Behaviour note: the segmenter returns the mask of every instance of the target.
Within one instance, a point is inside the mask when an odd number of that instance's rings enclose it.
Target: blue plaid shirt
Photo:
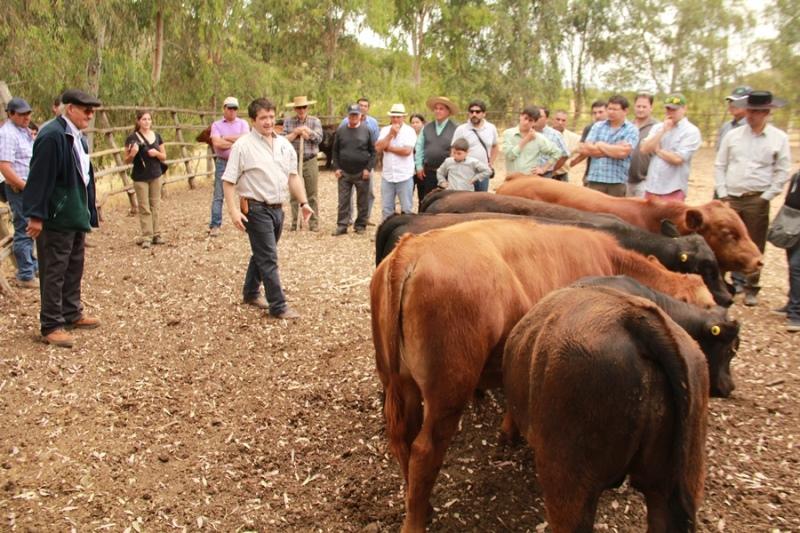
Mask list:
[[[591,157],[591,163],[586,181],[612,184],[621,183],[627,183],[629,171],[633,150],[625,159],[616,159],[608,157]],[[587,143],[603,142],[610,144],[628,143],[633,149],[637,146],[639,139],[639,132],[635,125],[626,120],[619,128],[612,128],[609,120],[594,123],[586,139]]]
[[[560,132],[549,126],[545,126],[541,133],[557,147],[561,152],[561,157],[568,157],[570,153],[566,145],[565,139]],[[540,166],[546,164],[550,160],[545,156],[540,156],[538,163]]]
[[[0,129],[0,161],[9,162],[13,170],[22,181],[27,181],[29,170],[30,160],[32,156],[33,140],[29,129],[19,127],[9,119],[5,123]]]

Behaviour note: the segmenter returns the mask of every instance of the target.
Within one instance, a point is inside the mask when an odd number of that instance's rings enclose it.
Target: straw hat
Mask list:
[[[313,100],[308,100],[306,96],[297,96],[293,98],[293,102],[286,104],[286,107],[293,108],[310,106],[317,102]]]
[[[458,114],[458,108],[456,104],[446,97],[440,96],[435,96],[437,97],[432,97],[427,100],[426,105],[432,112],[436,104],[441,104],[445,106],[450,110],[450,114]]]
[[[390,116],[406,116],[407,114],[405,107],[402,103],[393,104],[388,114]]]

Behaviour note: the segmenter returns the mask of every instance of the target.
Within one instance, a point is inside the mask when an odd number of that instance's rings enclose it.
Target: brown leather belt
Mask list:
[[[745,192],[738,197],[743,198],[761,196],[763,193],[763,191],[751,191],[749,192]]]

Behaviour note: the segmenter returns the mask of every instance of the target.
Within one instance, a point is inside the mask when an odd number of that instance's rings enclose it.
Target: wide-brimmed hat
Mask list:
[[[61,102],[64,104],[80,105],[90,107],[100,107],[102,104],[100,100],[79,89],[67,89],[61,96]]]
[[[404,104],[400,103],[397,103],[392,105],[388,114],[390,116],[406,116],[407,114]]]
[[[286,107],[294,108],[301,107],[306,107],[314,104],[317,102],[314,100],[308,100],[306,96],[295,96],[292,102],[286,104]]]
[[[752,91],[744,98],[733,101],[733,105],[736,107],[753,110],[765,110],[783,107],[786,105],[786,101],[781,99],[775,98],[770,91]]]
[[[752,87],[745,85],[739,86],[734,89],[730,95],[724,99],[729,102],[737,100],[744,98],[752,92]]]
[[[456,104],[446,97],[440,96],[435,96],[437,97],[432,97],[427,100],[426,105],[432,112],[436,104],[441,104],[445,106],[450,110],[450,114],[454,114],[458,113],[458,108]]]

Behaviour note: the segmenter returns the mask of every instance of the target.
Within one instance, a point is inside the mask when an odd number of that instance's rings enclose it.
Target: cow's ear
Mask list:
[[[675,223],[668,219],[663,219],[661,222],[661,233],[666,236],[671,238],[675,238],[680,237],[679,231]]]
[[[685,222],[686,226],[690,231],[695,232],[700,230],[703,225],[704,221],[702,212],[697,209],[687,209],[685,216]]]

